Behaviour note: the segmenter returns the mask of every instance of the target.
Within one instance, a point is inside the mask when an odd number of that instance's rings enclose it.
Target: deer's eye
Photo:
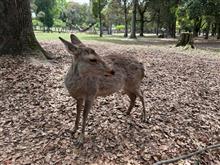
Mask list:
[[[96,63],[97,61],[97,59],[90,59],[90,62]]]

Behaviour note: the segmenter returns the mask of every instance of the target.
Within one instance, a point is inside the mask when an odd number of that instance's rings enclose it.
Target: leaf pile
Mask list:
[[[0,57],[0,128],[0,164],[7,164],[129,164],[152,164],[159,160],[172,158],[211,144],[220,143],[220,58],[211,56],[209,52],[205,51],[196,55],[196,51],[184,53],[177,49],[149,46],[119,45],[107,43],[94,42],[86,43],[103,56],[115,53],[134,56],[144,63],[146,74],[142,84],[148,114],[150,118],[148,123],[141,122],[141,105],[138,100],[130,116],[125,116],[129,103],[128,97],[119,93],[103,98],[98,98],[89,116],[86,132],[86,141],[83,148],[77,148],[75,144],[77,136],[73,139],[67,131],[73,129],[76,114],[75,105],[75,100],[69,96],[64,86],[64,77],[72,60],[70,56],[59,42],[46,42],[42,44],[46,50],[51,51],[61,57],[56,63],[48,63],[27,58],[6,56]],[[213,150],[194,157],[188,160],[178,162],[178,164],[188,164],[198,162],[205,165],[214,164],[220,164],[220,150]]]

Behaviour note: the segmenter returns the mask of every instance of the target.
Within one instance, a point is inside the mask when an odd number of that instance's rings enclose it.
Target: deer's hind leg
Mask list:
[[[127,92],[127,94],[130,100],[130,104],[126,114],[129,115],[130,115],[131,111],[133,108],[135,104],[135,101],[137,97],[136,94],[135,94],[131,92]]]
[[[137,90],[136,91],[136,95],[139,97],[142,104],[143,111],[142,112],[142,121],[145,122],[146,120],[146,112],[144,100],[143,92],[139,89]]]
[[[134,107],[136,98],[139,97],[143,107],[142,118],[143,121],[147,120],[146,119],[146,114],[144,99],[143,92],[139,89],[135,89],[132,91],[126,92],[130,99],[130,103],[129,107],[127,111],[127,115],[128,115],[132,112],[131,111],[133,108]]]

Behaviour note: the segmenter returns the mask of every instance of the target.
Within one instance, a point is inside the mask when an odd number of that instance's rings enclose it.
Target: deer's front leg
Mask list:
[[[76,116],[75,125],[73,132],[72,131],[73,135],[74,135],[78,129],[80,117],[81,112],[83,104],[83,99],[79,98],[81,99],[77,99],[77,112]]]
[[[94,99],[93,97],[88,97],[87,99],[86,97],[85,104],[85,105],[83,113],[83,121],[82,130],[79,141],[78,140],[79,144],[83,144],[84,140],[84,136],[85,132],[86,123],[88,115],[93,103]]]

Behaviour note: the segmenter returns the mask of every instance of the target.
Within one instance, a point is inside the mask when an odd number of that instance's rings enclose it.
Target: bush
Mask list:
[[[125,26],[123,25],[116,25],[115,28],[115,30],[120,31],[125,30]]]
[[[33,26],[37,27],[38,26],[42,27],[43,25],[44,24],[40,21],[36,19],[33,19],[32,22]]]

